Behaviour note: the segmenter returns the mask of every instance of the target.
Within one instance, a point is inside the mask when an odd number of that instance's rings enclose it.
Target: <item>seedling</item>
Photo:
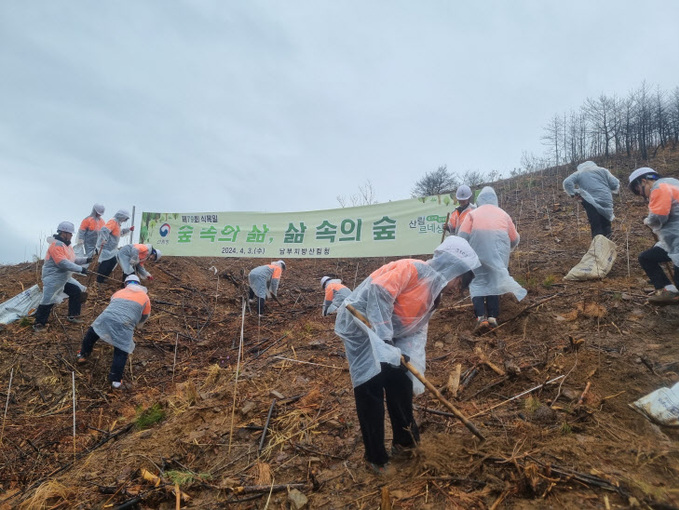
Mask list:
[[[543,281],[542,285],[547,288],[549,288],[555,283],[557,279],[555,275],[549,274]]]
[[[162,408],[160,403],[156,403],[143,411],[141,405],[136,409],[137,413],[137,417],[135,421],[136,429],[143,430],[165,419],[165,412]]]
[[[531,413],[533,413],[542,405],[538,398],[531,396],[529,396],[525,401],[524,405],[526,410],[530,412]]]
[[[197,481],[205,481],[213,479],[211,473],[194,473],[190,471],[183,471],[171,470],[165,472],[165,476],[173,483],[182,486],[187,486],[192,484]]]

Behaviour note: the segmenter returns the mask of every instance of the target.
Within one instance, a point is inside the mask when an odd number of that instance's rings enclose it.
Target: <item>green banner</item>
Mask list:
[[[366,206],[316,211],[279,213],[243,212],[166,213],[143,212],[140,230],[140,242],[151,244],[160,250],[164,256],[246,257],[261,258],[339,258],[417,255],[431,253],[441,241],[443,228],[447,215],[456,205],[448,194],[416,199],[411,199]]]

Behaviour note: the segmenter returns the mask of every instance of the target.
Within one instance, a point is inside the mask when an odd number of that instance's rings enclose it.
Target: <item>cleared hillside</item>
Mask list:
[[[512,256],[510,271],[530,292],[520,304],[508,295],[502,298],[501,328],[482,337],[472,337],[473,318],[470,301],[445,297],[429,328],[427,376],[488,438],[482,445],[427,392],[415,400],[423,441],[414,458],[396,462],[394,473],[380,479],[366,470],[343,343],[333,334],[333,318],[322,318],[320,276],[335,272],[351,287],[389,259],[289,260],[278,297],[261,321],[247,310],[243,324],[241,302],[247,270],[269,260],[168,258],[151,268],[156,279],[148,286],[154,309],[150,321],[136,336],[137,346],[124,376],[135,386],[131,393],[111,394],[106,380],[112,353],[106,344],[97,345],[88,367],[75,366],[75,354],[88,323],[105,307],[113,287],[90,297],[83,310],[87,323],[79,326],[65,321],[65,304],[57,307],[48,331],[39,334],[18,322],[0,330],[0,397],[5,403],[10,373],[14,373],[0,454],[0,508],[176,508],[175,482],[182,492],[181,508],[294,508],[297,490],[308,499],[308,508],[385,508],[386,493],[393,508],[608,508],[673,508],[679,505],[679,432],[653,425],[627,405],[643,395],[679,380],[679,308],[656,308],[646,304],[648,285],[635,256],[655,242],[641,222],[647,206],[625,189],[617,200],[613,228],[619,256],[610,275],[603,281],[571,283],[561,279],[585,252],[591,239],[585,213],[560,190],[566,168],[494,183],[502,206],[515,218],[522,242]],[[0,301],[39,281],[39,264],[0,267]],[[678,176],[677,154],[666,150],[650,163],[661,173]],[[635,161],[601,162],[624,182]],[[453,397],[447,385],[458,364],[463,384]],[[76,434],[73,440],[72,371],[77,385]],[[143,428],[133,424],[142,413],[151,423],[154,408],[160,420]],[[161,477],[157,485],[144,471]],[[242,327],[242,361],[238,364]],[[539,389],[509,400],[541,384]]]

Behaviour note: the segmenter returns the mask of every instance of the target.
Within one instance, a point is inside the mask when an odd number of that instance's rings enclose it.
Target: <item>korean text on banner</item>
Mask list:
[[[140,232],[140,243],[149,243],[161,250],[164,256],[207,256],[267,258],[340,258],[388,256],[405,256],[431,253],[440,242],[446,214],[456,205],[448,194],[436,196],[397,201],[367,206],[316,211],[279,213],[241,212],[170,213],[143,212]]]

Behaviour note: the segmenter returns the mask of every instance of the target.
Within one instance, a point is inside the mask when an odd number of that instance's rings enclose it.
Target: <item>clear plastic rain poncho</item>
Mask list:
[[[600,214],[610,221],[614,220],[613,203],[612,193],[618,194],[619,190],[619,180],[615,177],[606,169],[598,166],[593,161],[588,161],[577,166],[577,170],[563,181],[563,189],[571,196],[578,194],[586,201],[594,206]]]
[[[95,204],[89,216],[82,221],[76,237],[76,245],[81,244],[83,245],[83,252],[86,257],[92,257],[96,248],[100,230],[105,224],[101,216],[104,210],[104,206],[100,204]]]
[[[433,258],[427,261],[404,259],[389,263],[374,272],[348,296],[338,311],[335,326],[335,333],[343,339],[348,360],[353,387],[361,385],[381,372],[381,362],[399,366],[401,355],[405,354],[421,374],[425,373],[425,350],[428,322],[432,314],[435,299],[451,280],[479,266],[479,259],[466,241],[456,236],[450,236],[435,250]],[[367,318],[373,328],[368,327],[345,308],[349,303]],[[413,386],[414,394],[420,394],[425,390],[422,384],[409,373]]]
[[[659,241],[655,245],[665,249],[675,266],[679,266],[679,180],[672,178],[661,178],[656,181],[651,188],[649,200],[649,213],[643,223],[650,227],[657,236]]]
[[[47,239],[49,245],[42,269],[43,296],[40,304],[45,305],[59,303],[62,299],[61,294],[66,283],[73,283],[79,285],[72,277],[72,273],[80,273],[82,269],[81,264],[86,263],[87,258],[76,258],[73,248],[67,245],[63,242],[53,237]]]
[[[251,270],[248,276],[249,284],[256,296],[263,299],[269,298],[273,296],[277,296],[277,292],[279,287],[280,279],[282,272],[282,268],[279,262],[272,262],[271,264],[259,266]]]
[[[116,257],[118,249],[119,238],[131,232],[129,228],[121,228],[121,224],[128,220],[130,216],[128,212],[124,210],[120,210],[106,224],[100,231],[99,236],[97,241],[97,245],[102,247],[99,257],[99,263]]]
[[[326,282],[324,303],[322,310],[322,316],[326,316],[337,311],[346,298],[351,294],[351,290],[347,287],[343,285],[341,279],[331,279]]]
[[[510,253],[519,243],[520,237],[509,215],[499,207],[497,197],[493,188],[487,186],[482,189],[477,198],[477,209],[473,210],[466,216],[458,234],[462,238],[466,239],[477,254],[481,262],[481,267],[474,271],[475,277],[472,281],[469,288],[471,297],[501,295],[512,292],[519,301],[526,297],[527,291],[523,288],[510,276],[508,269]]]
[[[153,246],[150,244],[143,245],[137,244],[132,244],[121,247],[117,255],[119,263],[124,274],[134,274],[136,271],[143,280],[147,278],[151,275],[145,268],[143,264],[153,252]]]
[[[106,309],[92,322],[92,327],[98,336],[107,343],[129,354],[133,352],[135,345],[133,338],[134,329],[137,325],[141,326],[150,314],[150,303],[146,295],[147,291],[146,287],[134,283],[115,293]],[[134,296],[140,292],[144,295]]]

